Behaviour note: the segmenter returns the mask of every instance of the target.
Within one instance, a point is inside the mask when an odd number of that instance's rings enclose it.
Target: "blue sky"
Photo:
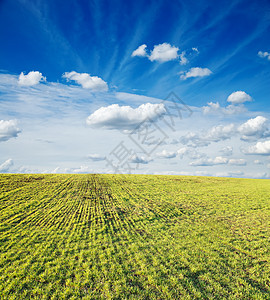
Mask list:
[[[105,159],[113,148],[122,140],[137,153],[131,160],[137,173],[182,174],[254,177],[268,177],[270,173],[268,122],[270,111],[268,103],[270,90],[270,1],[77,1],[30,1],[2,0],[0,4],[0,121],[0,172],[112,172]],[[179,119],[173,132],[168,133],[168,139],[155,150],[150,156],[131,144],[128,131],[146,118],[156,118],[167,114],[163,111],[167,106],[162,101],[172,91],[193,110],[193,116]],[[224,156],[220,150],[233,148]]]

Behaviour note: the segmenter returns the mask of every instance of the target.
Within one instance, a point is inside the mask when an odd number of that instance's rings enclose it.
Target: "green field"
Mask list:
[[[0,299],[260,299],[270,299],[270,180],[259,180],[174,176],[122,175],[2,175],[0,177]]]

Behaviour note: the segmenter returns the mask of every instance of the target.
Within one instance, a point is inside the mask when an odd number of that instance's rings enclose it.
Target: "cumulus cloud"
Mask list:
[[[5,173],[10,171],[12,166],[14,165],[12,164],[14,164],[12,159],[9,159],[7,160],[3,163],[0,165],[0,172]]]
[[[66,72],[61,76],[64,78],[68,81],[74,81],[81,86],[86,89],[90,89],[93,91],[106,91],[108,90],[108,86],[106,82],[100,78],[96,76],[90,76],[90,74],[86,73],[78,73],[74,71],[70,72]]]
[[[9,121],[0,120],[0,142],[6,141],[12,138],[16,138],[21,131],[17,127],[17,121],[15,120],[7,120]]]
[[[251,96],[246,93],[243,91],[236,91],[229,95],[229,98],[228,96],[227,101],[233,104],[240,104],[245,102],[249,102],[253,100],[252,99]]]
[[[18,84],[22,86],[33,86],[41,82],[42,81],[46,82],[46,77],[43,76],[42,73],[41,73],[37,71],[32,71],[25,75],[24,75],[23,71],[19,76]]]
[[[256,118],[250,119],[244,123],[237,127],[235,124],[231,123],[232,124],[214,126],[206,131],[198,132],[189,132],[177,141],[181,143],[193,147],[200,147],[207,146],[213,142],[217,142],[226,140],[231,139],[232,136],[242,135],[241,138],[244,141],[250,141],[261,138],[266,138],[270,136],[270,131],[268,127],[268,121],[265,117],[257,116]],[[229,149],[224,149],[224,153],[228,150],[229,154],[232,151]]]
[[[91,154],[87,156],[87,158],[92,160],[93,161],[102,161],[106,159],[107,158],[98,154]]]
[[[203,158],[196,161],[190,163],[189,165],[192,166],[210,166],[226,164],[228,163],[228,159],[220,156],[213,158]]]
[[[179,54],[178,55],[179,48],[168,43],[163,43],[158,45],[154,45],[153,50],[150,51],[150,54],[147,53],[147,45],[145,44],[140,45],[139,47],[132,52],[131,56],[134,57],[136,56],[141,57],[146,57],[151,61],[157,61],[161,63],[173,60],[178,60],[181,66],[182,65],[186,65],[189,61],[187,57],[188,56],[192,55],[194,52],[199,53],[198,49],[193,47],[192,50],[188,51],[183,51]]]
[[[249,119],[248,121],[239,126],[238,131],[239,133],[243,135],[242,138],[243,140],[247,140],[251,137],[264,138],[270,136],[270,132],[267,125],[267,118],[266,118],[262,116],[258,116],[255,118]]]
[[[240,114],[247,111],[247,110],[243,104],[237,105],[229,105],[225,107],[221,107],[219,103],[220,102],[213,103],[215,102],[210,102],[206,104],[208,105],[202,107],[203,114],[207,115],[210,114],[222,114],[229,115]]]
[[[145,57],[147,56],[147,52],[146,51],[147,46],[148,45],[144,44],[140,46],[135,50],[133,51],[131,56],[133,57],[137,56],[141,57]]]
[[[160,158],[164,158],[168,159],[175,158],[177,156],[177,152],[173,152],[172,150],[172,152],[165,150],[162,151],[158,153],[155,154]]]
[[[152,61],[166,62],[172,60],[177,59],[178,57],[178,52],[179,48],[172,46],[168,43],[162,43],[164,44],[155,45],[149,57],[149,60]]]
[[[245,173],[241,171],[233,171],[235,172],[229,171],[231,172],[218,172],[217,171],[216,176],[221,177],[240,177],[238,176],[244,177],[242,176],[246,174]]]
[[[211,128],[205,132],[198,133],[192,132],[190,132],[184,136],[179,139],[179,142],[183,144],[188,145],[192,147],[200,147],[207,146],[213,142],[217,142],[226,140],[231,138],[234,133],[235,135],[236,129],[234,124],[229,124],[227,125],[221,125],[215,126]]]
[[[262,142],[258,142],[254,145],[249,146],[247,149],[242,149],[242,152],[246,154],[256,155],[254,154],[261,155],[270,155],[270,140],[269,140]]]
[[[269,61],[270,59],[270,53],[269,52],[265,52],[259,51],[258,54],[259,57],[268,59]]]
[[[208,102],[207,105],[202,107],[203,113],[204,114],[214,114],[220,112],[221,108],[219,102],[213,103],[215,102]]]
[[[186,80],[187,78],[198,77],[203,77],[208,76],[213,73],[212,72],[212,71],[207,68],[193,67],[188,71],[184,72],[180,77],[182,80]]]
[[[246,165],[246,160],[244,159],[229,159],[228,164],[231,165],[243,166]]]
[[[148,45],[144,44],[142,45],[132,52],[132,57],[136,56],[143,57],[148,57],[149,60],[153,62],[153,61],[157,61],[161,63],[177,59],[179,57],[178,52],[179,48],[173,46],[168,43],[161,43],[163,44],[155,45],[153,49],[152,51],[151,49],[150,55],[148,55],[146,50]],[[184,52],[182,53],[183,61],[185,60],[184,56]],[[181,56],[179,60],[182,60]]]
[[[89,166],[81,165],[83,166],[81,166],[78,168],[71,169],[67,172],[69,173],[70,171],[74,173],[83,173],[81,174],[86,173],[93,173],[93,171],[90,167],[89,169]]]
[[[231,165],[242,166],[246,165],[246,160],[244,159],[229,159],[225,157],[219,156],[218,156],[213,159],[211,158],[202,158],[196,161],[190,163],[190,166],[207,166],[224,165],[226,164]]]
[[[185,156],[186,156],[191,159],[199,159],[207,155],[197,152],[196,150],[191,148],[186,147],[182,147],[175,151],[170,151],[164,150],[158,153],[156,153],[157,157],[162,158],[171,159],[177,157],[178,157],[181,159]]]
[[[234,124],[229,124],[227,125],[220,125],[212,127],[210,130],[208,130],[204,138],[211,141],[217,142],[221,140],[223,140],[230,139],[232,134],[235,132],[235,128]]]
[[[141,164],[147,164],[152,161],[153,161],[153,159],[144,157],[145,156],[139,156],[137,154],[133,155],[130,159],[131,164],[132,163]]]
[[[102,107],[97,110],[88,117],[86,121],[88,125],[98,127],[106,127],[110,129],[130,129],[138,125],[143,121],[149,119],[154,120],[167,112],[163,103],[157,104],[145,103],[136,108],[133,108],[129,106],[120,106],[117,104],[113,104],[107,107]]]
[[[223,148],[218,152],[220,152],[224,155],[227,156],[231,156],[233,152],[233,148],[231,146],[227,146]]]

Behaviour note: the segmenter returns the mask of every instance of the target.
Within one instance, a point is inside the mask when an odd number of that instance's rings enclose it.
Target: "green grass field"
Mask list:
[[[270,180],[261,180],[173,176],[120,175],[2,175],[0,177],[0,299],[260,299],[270,299]]]

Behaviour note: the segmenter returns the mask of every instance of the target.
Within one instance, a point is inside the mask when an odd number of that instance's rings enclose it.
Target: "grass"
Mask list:
[[[111,175],[2,175],[0,177],[0,299],[13,299],[270,299],[270,228],[270,182],[266,180],[233,179],[177,176]]]

